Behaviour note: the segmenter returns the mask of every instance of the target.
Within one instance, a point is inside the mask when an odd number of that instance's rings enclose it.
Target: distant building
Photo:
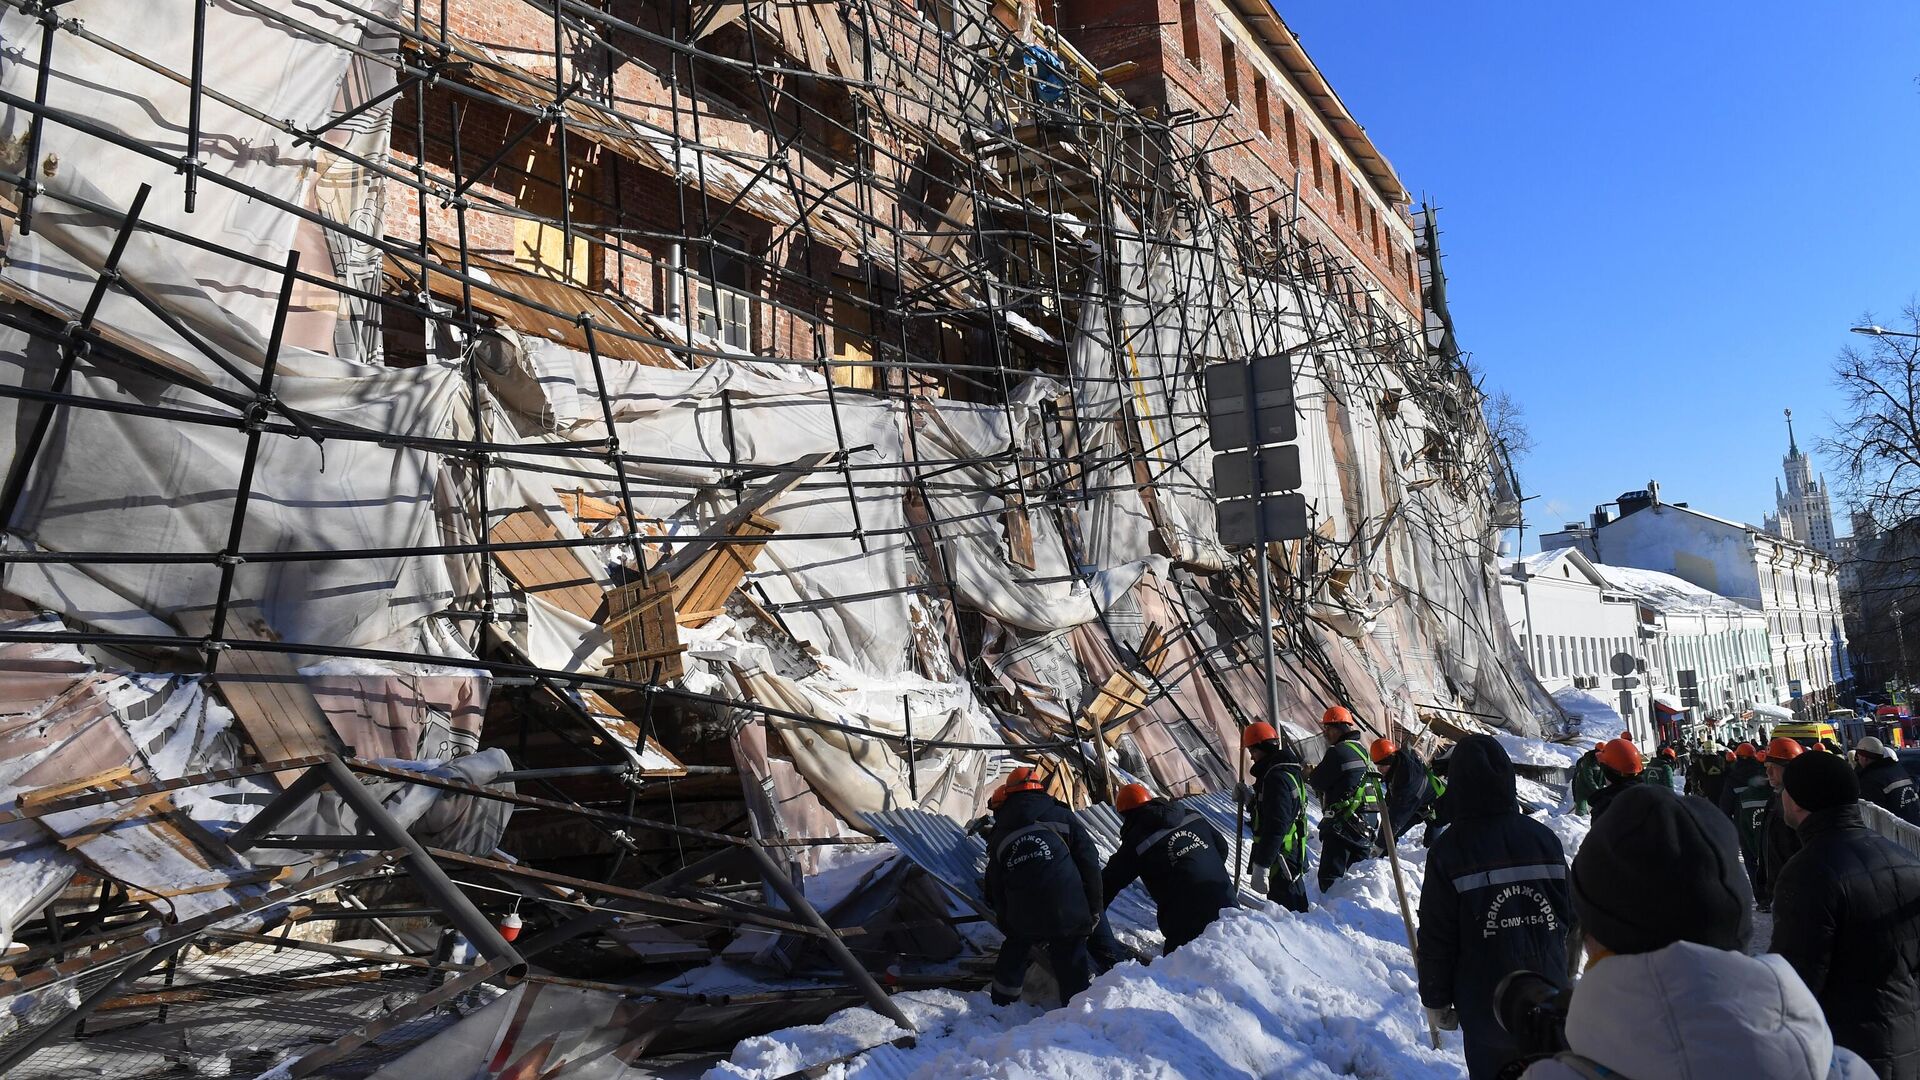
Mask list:
[[[1851,680],[1835,563],[1827,554],[1809,545],[1761,529],[1660,499],[1658,484],[1650,483],[1647,490],[1627,493],[1618,500],[1618,518],[1597,511],[1592,523],[1541,536],[1542,550],[1577,548],[1593,562],[1666,572],[1763,614],[1771,647],[1772,679],[1766,685],[1774,703],[1792,704],[1806,715],[1817,715],[1839,700],[1850,702],[1850,696],[1834,692]],[[1796,702],[1792,696],[1796,682],[1803,697]]]
[[[1783,460],[1786,483],[1784,492],[1776,479],[1776,512],[1763,516],[1763,528],[1770,533],[1806,544],[1832,557],[1835,545],[1829,490],[1823,478],[1813,477],[1810,458],[1799,449],[1793,434],[1790,408],[1786,413],[1790,449]]]
[[[1502,596],[1509,625],[1543,685],[1553,692],[1568,687],[1589,690],[1628,717],[1635,735],[1651,741],[1676,732],[1656,728],[1658,722],[1679,719],[1712,725],[1733,721],[1757,704],[1777,701],[1768,624],[1762,613],[1667,573],[1592,563],[1577,547],[1563,547],[1517,560],[1503,573]],[[1613,659],[1623,653],[1629,660],[1635,685],[1620,687]]]
[[[1591,691],[1627,717],[1637,738],[1652,735],[1652,685],[1643,675],[1650,659],[1634,597],[1611,587],[1601,571],[1575,549],[1539,553],[1513,562],[1502,575],[1501,594],[1509,626],[1527,656],[1538,680],[1551,692],[1571,687]],[[1613,660],[1624,653],[1634,664],[1639,687],[1622,690],[1614,686]]]

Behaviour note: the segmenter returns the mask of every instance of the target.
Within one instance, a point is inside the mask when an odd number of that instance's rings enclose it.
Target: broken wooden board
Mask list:
[[[268,762],[346,752],[288,652],[232,648],[221,651],[213,684],[246,733],[261,761]],[[228,610],[222,637],[231,640],[273,642],[282,640],[255,608],[235,605]],[[186,611],[175,617],[186,637],[208,637],[213,632],[211,611]]]
[[[1125,669],[1115,670],[1082,709],[1075,722],[1075,730],[1099,730],[1109,746],[1117,743],[1122,733],[1121,722],[1143,710],[1152,694],[1153,680],[1148,676],[1157,675],[1165,663],[1164,635],[1158,626],[1149,626],[1138,650],[1146,675]]]
[[[610,638],[609,670],[614,677],[633,682],[664,682],[684,675],[684,646],[680,643],[675,612],[676,588],[672,575],[656,569],[639,579],[616,587],[605,595],[608,615],[601,628]]]
[[[569,552],[560,548],[548,547],[493,551],[494,557],[513,580],[530,595],[588,620],[596,620],[602,607],[605,594],[598,582]],[[509,515],[490,530],[489,539],[496,544],[551,542],[561,538],[558,530],[538,513],[524,509]]]
[[[673,577],[674,619],[680,625],[698,627],[723,613],[727,598],[742,584],[764,547],[765,543],[720,543],[705,553],[687,569]],[[728,531],[728,535],[742,537],[769,536],[778,530],[773,521],[757,513],[750,513],[745,520],[735,523]]]

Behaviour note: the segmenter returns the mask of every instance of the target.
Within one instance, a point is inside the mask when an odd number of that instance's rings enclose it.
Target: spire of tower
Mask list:
[[[1799,456],[1799,454],[1793,430],[1791,409],[1789,408],[1784,410],[1789,434],[1789,457]]]

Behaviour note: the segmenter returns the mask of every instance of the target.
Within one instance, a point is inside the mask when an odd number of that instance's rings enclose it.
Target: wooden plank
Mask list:
[[[1028,512],[1022,505],[1014,505],[1011,501],[1003,515],[1009,562],[1029,570],[1037,569],[1032,527]]]
[[[133,777],[133,769],[127,764],[98,773],[40,788],[21,794],[18,799],[20,807],[29,807],[64,797],[88,788],[118,786],[119,782]]]
[[[222,652],[213,684],[240,723],[261,760],[268,761],[340,753],[345,749],[287,652],[231,649]],[[236,605],[229,610],[223,634],[230,639],[278,643],[278,636],[253,607]],[[212,634],[211,611],[180,612],[176,618],[185,636],[202,637]]]
[[[664,571],[654,570],[641,579],[618,586],[607,594],[608,619],[604,625],[611,641],[610,671],[619,678],[637,682],[663,682],[684,675],[684,647],[680,643],[675,616],[673,578]],[[608,711],[618,715],[609,705]]]
[[[743,582],[765,545],[730,543],[712,549],[684,573],[674,578],[674,617],[680,625],[700,626],[723,613],[726,599]],[[734,526],[728,535],[746,537],[771,535],[778,529],[771,520],[756,513]]]
[[[561,548],[494,551],[494,556],[509,576],[529,594],[588,620],[596,620],[602,608],[605,593],[589,572]],[[506,517],[489,532],[490,539],[496,543],[549,542],[560,538],[559,531],[539,514],[532,511],[519,511]]]
[[[662,561],[656,568],[676,576],[687,571],[698,558],[718,543],[713,537],[731,534],[733,528],[803,481],[819,467],[834,457],[833,453],[818,453],[801,458],[791,467],[775,474],[740,500],[738,504],[710,526],[701,531],[708,539],[692,541],[679,547],[672,556]]]

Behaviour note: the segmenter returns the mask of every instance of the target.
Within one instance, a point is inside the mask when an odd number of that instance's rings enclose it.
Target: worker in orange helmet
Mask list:
[[[1327,747],[1325,756],[1307,777],[1309,785],[1319,794],[1323,811],[1320,825],[1321,853],[1318,880],[1323,893],[1356,862],[1376,854],[1385,794],[1382,779],[1362,745],[1356,739],[1356,724],[1348,708],[1336,705],[1325,710],[1321,724]]]
[[[1033,952],[1047,952],[1063,1004],[1088,986],[1096,966],[1088,945],[1102,922],[1100,857],[1089,832],[1067,807],[1049,794],[1032,768],[1020,768],[1010,774],[988,838],[983,890],[1004,940],[994,966],[990,994],[995,1005],[1006,1005],[1019,998]]]
[[[1797,832],[1786,820],[1781,803],[1785,767],[1805,750],[1804,746],[1792,738],[1776,737],[1769,742],[1764,752],[1764,770],[1770,798],[1763,809],[1752,843],[1756,863],[1749,868],[1756,903],[1763,912],[1771,909],[1773,887],[1786,863],[1802,846]]]
[[[1637,747],[1630,740],[1616,739],[1603,744],[1598,748],[1597,758],[1607,782],[1592,798],[1592,816],[1597,820],[1620,793],[1639,783],[1645,764]]]
[[[1292,745],[1283,743],[1273,725],[1256,721],[1242,732],[1242,745],[1250,753],[1253,784],[1248,794],[1251,812],[1252,840],[1249,863],[1252,889],[1277,904],[1299,912],[1309,910],[1304,876],[1308,865],[1306,791],[1301,758]]]
[[[1670,788],[1674,787],[1677,753],[1672,746],[1661,746],[1657,752],[1653,760],[1647,763],[1643,773],[1642,782]]]
[[[1138,879],[1155,903],[1164,952],[1170,952],[1200,935],[1234,899],[1234,884],[1227,868],[1229,856],[1225,840],[1200,814],[1167,799],[1154,797],[1144,785],[1132,782],[1119,789],[1114,803],[1123,820],[1118,844],[1102,871],[1103,904],[1110,905],[1121,890]]]
[[[1445,784],[1410,747],[1401,747],[1394,740],[1382,737],[1373,741],[1369,748],[1369,755],[1386,784],[1386,813],[1395,838],[1404,837],[1418,824],[1425,823],[1423,846],[1430,846],[1442,827],[1438,819],[1438,809]]]
[[[1757,749],[1752,742],[1742,742],[1734,748],[1734,760],[1727,773],[1719,804],[1722,811],[1737,821],[1739,791],[1757,780],[1764,782],[1764,769]]]

